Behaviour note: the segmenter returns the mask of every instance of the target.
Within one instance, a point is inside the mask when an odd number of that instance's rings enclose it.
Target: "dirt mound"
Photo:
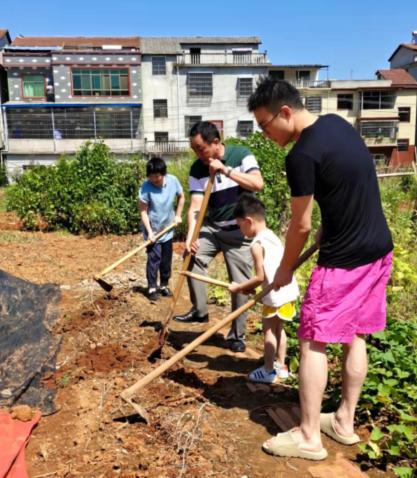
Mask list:
[[[88,353],[76,359],[75,365],[83,369],[93,372],[109,372],[113,370],[123,370],[138,364],[138,358],[133,354],[121,346],[114,344],[109,344],[102,346],[96,346]]]

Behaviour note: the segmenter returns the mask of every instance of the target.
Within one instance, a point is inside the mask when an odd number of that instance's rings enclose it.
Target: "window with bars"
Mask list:
[[[187,80],[187,97],[188,103],[194,104],[209,103],[213,95],[213,73],[188,73]]]
[[[190,132],[191,127],[196,123],[200,121],[202,121],[202,116],[185,116],[184,119],[184,126],[185,136],[188,137]]]
[[[166,73],[166,60],[165,56],[153,56],[152,59],[152,74],[155,75],[165,75]]]
[[[153,99],[153,104],[154,118],[167,118],[168,116],[168,109],[167,100],[165,99]]]
[[[164,143],[168,142],[169,138],[169,133],[167,132],[155,132],[154,135],[155,142],[160,143]]]
[[[351,93],[342,93],[337,95],[337,109],[353,110],[353,94]]]
[[[396,135],[396,122],[390,121],[370,121],[366,122],[361,122],[360,133],[363,137],[374,138],[388,138],[393,139]]]
[[[237,50],[239,51],[234,51],[232,52],[233,58],[233,63],[236,64],[244,64],[251,63],[252,54],[252,50]]]
[[[247,98],[252,94],[253,90],[253,78],[238,78],[237,83],[237,94],[238,98]]]
[[[313,113],[317,113],[321,112],[322,108],[322,98],[319,96],[311,96],[305,98],[305,106],[308,111]]]
[[[129,96],[129,69],[72,69],[73,95],[75,96]]]
[[[409,148],[409,140],[407,139],[398,139],[397,142],[397,148],[399,152],[407,152]]]
[[[253,121],[242,120],[237,122],[237,133],[239,137],[246,137],[253,133]]]
[[[410,107],[399,107],[398,109],[399,117],[399,121],[402,122],[410,122],[411,112],[411,111]]]
[[[371,91],[362,91],[362,109],[393,109],[395,103],[396,97],[395,93],[391,91],[377,90]]]
[[[40,75],[28,75],[23,77],[23,96],[26,98],[40,98],[45,97],[45,78]]]
[[[201,62],[201,48],[190,48],[190,53],[191,63],[194,64],[200,64]]]
[[[15,108],[7,110],[8,133],[10,138],[41,139],[56,139],[60,134],[60,139],[72,139],[125,138],[139,137],[140,108],[130,107],[83,107],[69,108]]]

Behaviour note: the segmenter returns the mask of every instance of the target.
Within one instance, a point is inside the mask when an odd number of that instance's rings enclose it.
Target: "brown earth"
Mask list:
[[[57,413],[43,418],[33,433],[27,449],[27,460],[30,477],[139,478],[210,477],[233,478],[262,478],[327,476],[340,477],[362,476],[353,463],[359,448],[345,448],[324,437],[325,445],[330,455],[324,465],[296,459],[277,459],[264,454],[260,447],[263,441],[279,431],[265,410],[270,406],[278,406],[285,411],[297,410],[297,391],[289,386],[266,387],[252,394],[246,386],[245,375],[257,364],[256,353],[233,354],[224,347],[223,335],[219,333],[139,393],[135,399],[148,410],[151,418],[151,425],[146,425],[134,411],[118,397],[121,392],[161,363],[151,364],[147,359],[147,352],[157,336],[157,331],[169,308],[169,299],[162,299],[153,305],[139,292],[145,283],[144,272],[145,255],[139,256],[107,277],[116,284],[110,296],[90,279],[92,275],[137,245],[141,239],[137,236],[88,238],[59,233],[35,233],[18,231],[18,223],[10,213],[0,213],[0,258],[3,270],[37,283],[53,282],[62,285],[60,320],[54,333],[63,335],[57,371],[44,377],[44,386],[56,388]],[[206,324],[186,327],[173,322],[170,335],[161,360],[166,359],[207,328]],[[229,308],[210,305],[210,314],[213,319],[224,317]],[[187,292],[184,288],[177,311],[185,311],[189,306]],[[175,246],[175,268],[180,265],[181,244]],[[384,472],[374,469],[366,471],[369,477],[389,476]],[[250,340],[253,348],[259,347],[261,336],[251,334]],[[253,322],[256,316],[251,314],[249,330],[254,331]]]

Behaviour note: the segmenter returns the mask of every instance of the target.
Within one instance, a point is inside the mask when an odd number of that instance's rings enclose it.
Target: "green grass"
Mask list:
[[[7,190],[3,187],[4,188],[0,188],[0,212],[6,212],[7,210],[6,205],[6,201],[5,190]]]

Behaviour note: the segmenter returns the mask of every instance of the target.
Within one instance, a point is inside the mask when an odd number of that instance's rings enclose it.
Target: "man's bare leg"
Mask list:
[[[354,416],[356,407],[358,402],[362,387],[366,377],[368,364],[367,359],[366,342],[363,336],[356,335],[351,344],[344,344],[343,349],[342,388],[342,397],[341,402],[335,416],[335,428],[336,432],[343,436],[351,436],[354,432]]]
[[[326,344],[319,342],[300,340],[300,346],[301,356],[299,374],[300,389],[299,390],[301,410],[301,423],[297,432],[298,438],[301,448],[309,449],[318,451],[322,449],[322,444],[320,430],[320,414],[323,395],[327,384],[328,366],[327,367]]]

